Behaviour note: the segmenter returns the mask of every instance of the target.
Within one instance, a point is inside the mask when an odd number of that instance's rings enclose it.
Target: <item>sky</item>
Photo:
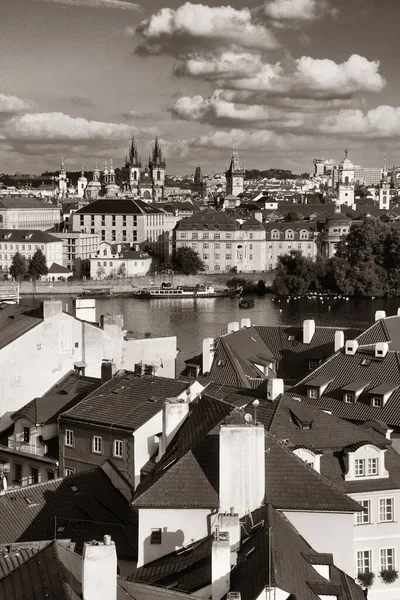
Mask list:
[[[112,159],[114,167],[123,166],[130,139],[134,134],[144,166],[156,134],[165,152],[168,174],[191,174],[199,164],[205,174],[225,169],[235,147],[247,169],[285,168],[299,173],[312,171],[314,157],[341,161],[346,147],[353,162],[365,166],[382,166],[386,153],[388,164],[400,164],[400,82],[397,59],[400,49],[398,0],[253,0],[199,3],[168,0],[18,0],[1,0],[0,39],[0,173],[37,173],[58,168],[62,156],[67,170],[91,169]]]

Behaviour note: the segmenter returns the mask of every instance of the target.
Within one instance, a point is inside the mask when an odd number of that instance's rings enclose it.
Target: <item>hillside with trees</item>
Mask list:
[[[245,179],[274,179],[289,180],[296,179],[309,178],[309,173],[304,173],[300,175],[292,173],[290,170],[280,169],[274,169],[260,170],[256,169],[246,170],[245,173]]]

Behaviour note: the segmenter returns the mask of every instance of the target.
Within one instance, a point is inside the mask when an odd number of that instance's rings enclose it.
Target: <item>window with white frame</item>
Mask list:
[[[75,469],[71,468],[65,468],[65,476],[69,476],[74,474],[75,473]]]
[[[318,399],[319,395],[319,390],[316,388],[309,388],[307,392],[307,396],[312,399]]]
[[[390,522],[394,520],[394,498],[381,498],[379,501],[379,522]]]
[[[74,434],[73,430],[66,429],[65,434],[65,446],[72,447],[74,446]]]
[[[123,448],[124,444],[123,440],[114,440],[114,457],[121,458],[123,458]]]
[[[376,458],[368,458],[367,463],[367,475],[370,476],[374,476],[379,474],[378,471],[378,459]]]
[[[390,571],[395,570],[395,548],[386,548],[384,549],[380,549],[380,571]]]
[[[102,438],[99,436],[93,436],[92,445],[92,450],[94,453],[101,454],[102,452]]]
[[[379,397],[373,397],[372,400],[372,406],[375,407],[382,407],[382,397],[378,396]]]
[[[344,396],[344,401],[347,403],[354,403],[355,399],[355,394],[353,393],[346,393]]]
[[[356,523],[357,525],[370,523],[371,521],[371,501],[369,500],[361,500],[357,502],[363,507],[361,508],[365,509],[361,512],[356,513]]]
[[[357,551],[357,572],[360,573],[369,573],[371,569],[371,550],[360,550],[362,551]]]
[[[365,475],[365,460],[363,459],[355,459],[355,475],[356,477],[360,477]]]

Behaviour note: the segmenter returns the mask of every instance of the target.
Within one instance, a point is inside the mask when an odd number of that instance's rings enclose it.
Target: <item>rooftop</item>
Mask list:
[[[0,229],[0,242],[4,241],[18,243],[42,244],[47,243],[61,243],[60,239],[46,232],[38,230],[5,229]]]
[[[20,196],[16,197],[6,197],[2,196],[0,200],[0,210],[5,209],[33,209],[52,210],[52,211],[56,210],[56,207],[46,202],[40,200],[33,197]]]
[[[171,397],[175,397],[180,394],[190,385],[186,382],[162,377],[147,375],[140,377],[129,371],[121,370],[113,378],[91,393],[77,405],[62,414],[61,418],[82,421],[131,430],[136,430],[161,410],[165,399]]]
[[[5,347],[35,327],[43,322],[42,310],[40,308],[28,306],[22,304],[16,305],[12,304],[0,303],[0,328],[1,332],[0,343],[0,349]]]
[[[125,199],[113,198],[115,199],[98,199],[75,211],[75,215],[96,214],[129,214],[136,215],[159,214],[164,214],[163,211],[141,200]]]

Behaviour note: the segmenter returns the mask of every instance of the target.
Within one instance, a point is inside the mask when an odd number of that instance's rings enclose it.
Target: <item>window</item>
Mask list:
[[[180,235],[180,239],[186,239],[187,235],[187,233],[185,232],[181,232]]]
[[[37,484],[39,481],[39,472],[38,468],[32,467],[31,466],[30,473],[29,484]]]
[[[209,233],[208,232],[204,232],[206,233],[203,233],[203,239],[207,239],[208,241],[209,237]]]
[[[21,483],[22,481],[22,464],[20,463],[14,463],[14,481],[17,483]]]
[[[232,259],[232,255],[230,254],[226,254],[225,257],[226,260],[230,260]]]
[[[194,233],[193,231],[192,235],[192,239],[195,240],[199,239],[198,238],[198,233]]]
[[[151,530],[151,534],[150,543],[159,545],[162,544],[162,533],[161,528],[156,528],[158,529],[153,529]]]
[[[204,261],[208,260],[209,256],[205,254],[203,256],[203,260],[206,260]]]
[[[65,468],[65,476],[69,476],[74,474],[75,473],[75,469],[71,468]]]
[[[370,523],[371,522],[370,517],[371,519],[371,501],[369,500],[362,500],[357,502],[364,508],[364,511],[356,514],[356,523],[357,525]]]
[[[93,452],[96,453],[101,454],[102,452],[102,438],[99,436],[93,436],[92,449]]]
[[[365,475],[365,460],[363,459],[355,459],[355,475],[356,477],[360,477]]]
[[[253,259],[253,255],[251,254],[249,254],[249,260],[252,260]]]
[[[227,250],[232,248],[232,243],[228,242],[230,243],[226,243],[226,248]]]
[[[30,440],[30,428],[28,427],[24,427],[23,430],[23,441],[25,442],[29,442]]]
[[[123,458],[123,440],[114,440],[114,457]]]
[[[318,362],[316,361],[312,361],[310,360],[308,364],[309,370],[313,370],[317,368],[318,364]]]
[[[47,479],[48,481],[53,480],[55,479],[55,475],[54,471],[47,471]]]
[[[395,570],[395,549],[393,548],[387,548],[385,549],[381,549],[380,552],[380,570],[386,570],[391,571]]]
[[[215,243],[214,245],[214,249],[220,249],[220,243]]]
[[[208,242],[203,242],[203,246],[204,250],[205,248],[209,248],[209,246]]]
[[[308,397],[314,399],[318,399],[318,389],[314,388],[309,388],[308,391]]]
[[[369,476],[373,476],[378,475],[378,459],[376,458],[368,458],[367,465],[367,475]]]
[[[344,397],[344,401],[347,403],[354,403],[355,399],[355,397],[354,393],[345,393]]]
[[[372,400],[372,406],[375,407],[382,407],[382,398],[378,396],[379,397],[373,397]]]
[[[394,520],[394,498],[381,498],[379,501],[379,522],[390,522]]]
[[[215,240],[219,240],[220,238],[220,233],[214,233],[214,238]]]
[[[357,572],[360,573],[369,573],[371,568],[371,550],[363,550],[357,552]]]
[[[65,434],[65,446],[72,447],[74,446],[74,434],[73,430],[66,429]]]

